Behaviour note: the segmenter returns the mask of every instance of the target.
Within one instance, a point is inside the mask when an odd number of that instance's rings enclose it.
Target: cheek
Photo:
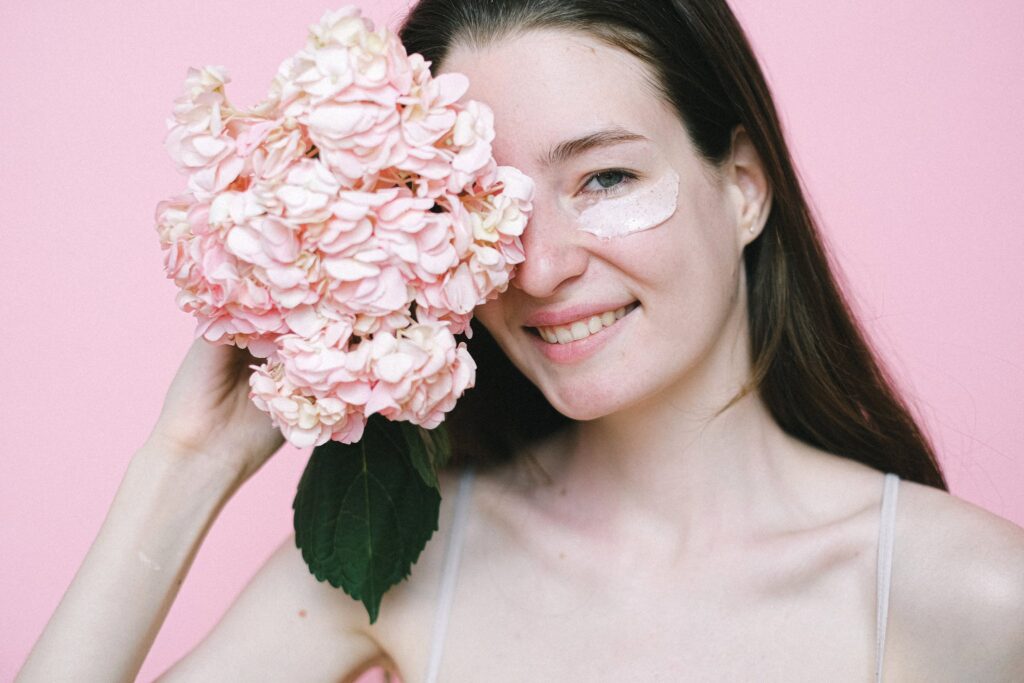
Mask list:
[[[493,334],[496,330],[496,326],[501,325],[503,305],[502,298],[503,294],[473,309],[473,316],[477,322]]]
[[[704,224],[697,229],[688,247],[671,265],[671,269],[662,271],[664,287],[672,290],[673,317],[674,324],[681,333],[688,335],[699,348],[704,348],[717,338],[735,308],[737,286],[737,272],[734,260],[722,235],[728,231],[725,226],[709,224]]]
[[[621,241],[623,245],[629,244],[628,258],[654,312],[666,313],[690,325],[722,316],[734,297],[737,284],[739,259],[727,214],[721,209],[720,198],[707,188],[688,194],[673,217],[654,229]]]

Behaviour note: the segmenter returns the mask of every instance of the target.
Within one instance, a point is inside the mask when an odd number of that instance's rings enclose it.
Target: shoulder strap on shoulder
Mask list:
[[[877,565],[876,665],[875,680],[881,683],[891,580],[894,534],[894,527],[899,477],[894,472],[885,474],[879,527]]]
[[[456,584],[458,563],[461,552],[463,533],[469,506],[469,495],[474,475],[473,466],[468,466],[461,474],[455,500],[452,523],[445,551],[438,603],[436,609],[432,641],[425,682],[435,683],[439,672],[445,635]]]

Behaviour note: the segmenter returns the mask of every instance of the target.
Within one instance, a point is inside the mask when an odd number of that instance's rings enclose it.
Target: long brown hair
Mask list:
[[[772,206],[763,232],[744,249],[753,370],[748,382],[724,409],[752,391],[758,391],[777,423],[789,434],[818,448],[941,490],[949,490],[932,447],[868,343],[840,289],[792,162],[769,88],[742,28],[724,0],[499,0],[420,0],[404,20],[399,34],[408,52],[419,52],[438,69],[453,44],[483,45],[524,30],[548,28],[582,32],[636,56],[650,68],[664,97],[677,112],[698,152],[710,163],[720,166],[730,153],[733,129],[741,124],[748,133],[762,161],[772,189]],[[468,347],[478,365],[476,386],[466,392],[446,419],[453,446],[452,469],[471,463],[490,465],[515,457],[531,444],[574,421],[554,410],[544,396],[510,361],[484,327],[474,320]]]

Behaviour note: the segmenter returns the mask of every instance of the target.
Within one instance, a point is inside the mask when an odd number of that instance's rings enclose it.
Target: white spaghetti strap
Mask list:
[[[470,489],[474,473],[473,466],[468,466],[461,475],[456,497],[452,523],[446,548],[437,608],[436,608],[432,641],[427,673],[425,679],[426,683],[435,683],[439,672],[449,614],[455,590],[459,557],[461,553],[463,532],[468,509]]]
[[[878,542],[877,585],[877,625],[875,681],[881,683],[883,665],[893,557],[894,527],[899,477],[894,472],[885,474],[880,518]]]

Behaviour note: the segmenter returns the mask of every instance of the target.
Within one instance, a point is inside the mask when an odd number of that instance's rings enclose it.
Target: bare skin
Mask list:
[[[456,597],[444,647],[441,681],[871,681],[875,633],[875,558],[883,473],[808,446],[781,432],[755,394],[709,420],[749,374],[743,248],[763,230],[771,194],[749,137],[737,130],[729,163],[716,173],[703,168],[677,121],[643,85],[643,72],[629,56],[575,34],[529,33],[479,51],[458,47],[441,69],[468,73],[472,97],[487,102],[495,111],[497,160],[520,168],[538,181],[534,215],[524,237],[527,258],[506,294],[478,309],[478,316],[509,356],[562,413],[581,421],[579,431],[558,435],[534,449],[543,475],[522,459],[478,476],[474,486]],[[17,680],[133,680],[218,509],[282,444],[266,417],[243,399],[248,381],[237,352],[196,343],[183,363],[153,434],[133,460],[100,534]],[[901,681],[1020,681],[1024,673],[1024,529],[944,492],[903,481],[898,501],[885,679]],[[440,525],[407,579],[385,594],[378,622],[369,627],[363,606],[312,577],[288,537],[202,643],[159,680],[348,681],[371,663],[388,663],[408,683],[420,681],[425,669],[457,481],[444,473]],[[681,176],[680,211],[663,226],[604,243],[575,228],[562,207],[596,171],[629,165],[648,180],[668,164]],[[641,303],[628,322],[632,330],[579,364],[558,364],[546,359],[522,325],[539,307],[631,298]],[[608,148],[554,167],[537,162],[553,144],[610,123],[642,132],[648,146]]]
[[[791,442],[793,462],[802,467],[813,489],[796,491],[789,524],[755,526],[750,536],[704,549],[700,556],[672,561],[646,555],[659,531],[650,527],[630,538],[619,538],[566,514],[563,502],[572,498],[572,483],[558,483],[558,462],[564,458],[564,441],[555,439],[534,451],[550,480],[523,460],[476,477],[455,596],[445,645],[441,681],[606,680],[682,680],[771,681],[871,681],[874,652],[875,561],[882,473],[850,461]],[[944,492],[902,481],[896,523],[895,558],[886,653],[885,681],[1017,681],[1022,667],[1020,569],[1024,560],[1022,533],[1015,525]],[[443,472],[440,526],[408,578],[386,594],[380,619],[371,628],[357,603],[311,578],[289,537],[249,586],[212,634],[160,681],[205,681],[232,671],[246,680],[350,681],[370,664],[384,665],[409,683],[421,680],[426,668],[442,563],[451,523],[457,480]]]
[[[875,567],[882,474],[868,467],[792,442],[793,463],[803,469],[810,489],[796,490],[789,523],[757,525],[746,536],[705,547],[698,556],[667,560],[645,547],[659,532],[649,527],[630,538],[620,538],[566,515],[563,501],[572,499],[572,483],[547,482],[529,466],[515,465],[476,478],[440,680],[461,681],[585,680],[862,681],[873,680],[875,624]],[[895,558],[886,650],[885,681],[1014,681],[1022,670],[1020,570],[1024,561],[1024,535],[1016,525],[939,490],[901,481],[896,523]],[[369,630],[405,681],[420,681],[426,666],[438,583],[457,482],[446,474],[441,529],[429,545],[410,582],[397,587],[379,623]],[[558,442],[537,451],[545,470],[557,470]]]

